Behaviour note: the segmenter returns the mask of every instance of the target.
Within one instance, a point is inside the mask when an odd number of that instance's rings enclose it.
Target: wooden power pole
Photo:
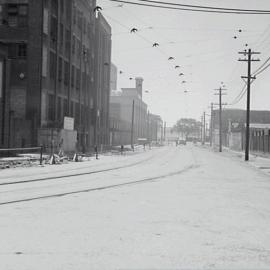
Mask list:
[[[247,76],[243,76],[240,78],[247,79],[247,83],[246,81],[247,87],[247,91],[246,118],[246,131],[245,129],[246,134],[245,148],[245,161],[248,161],[249,159],[249,147],[250,133],[249,129],[250,125],[250,93],[251,79],[256,79],[255,77],[251,75],[251,62],[257,61],[261,61],[258,59],[252,59],[252,55],[257,54],[261,54],[258,52],[254,52],[250,49],[247,50],[249,51],[239,52],[239,54],[246,56],[247,54],[248,58],[249,59],[239,59],[239,61],[244,61],[248,63],[248,67]]]
[[[225,89],[221,87],[218,89],[214,89],[219,92],[218,93],[214,94],[219,96],[219,103],[216,105],[219,105],[219,152],[222,152],[222,105],[227,105],[224,103],[222,103],[222,96],[226,94],[222,92],[226,90],[227,89]]]

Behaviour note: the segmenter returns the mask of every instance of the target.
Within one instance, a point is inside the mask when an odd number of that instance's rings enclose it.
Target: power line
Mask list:
[[[247,88],[245,84],[242,89],[239,93],[234,99],[231,103],[227,104],[230,105],[234,105],[238,103],[243,97],[246,92],[246,88]]]
[[[122,3],[125,4],[135,5],[139,6],[152,7],[164,9],[176,10],[189,11],[195,12],[212,13],[231,14],[238,14],[257,15],[270,15],[270,11],[258,12],[250,12],[232,11],[227,11],[204,9],[199,9],[185,8],[170,6],[161,5],[153,4],[142,3],[130,1],[120,0],[109,0],[109,1]]]
[[[269,66],[270,68],[270,63],[261,70],[255,74],[257,76],[267,69]]]
[[[270,61],[270,57],[268,57],[262,65],[255,71],[254,71],[252,75],[256,76],[257,75],[261,73],[260,71],[263,67],[264,68],[264,66]],[[268,64],[267,67],[269,66]],[[266,69],[264,69],[262,69],[264,70]]]
[[[177,3],[167,2],[158,1],[150,0],[136,0],[140,2],[145,2],[158,4],[167,5],[177,6],[193,8],[204,9],[218,10],[229,11],[247,12],[252,12],[269,13],[270,11],[270,10],[262,10],[244,9],[229,8],[217,7],[209,6],[195,5],[181,4]]]

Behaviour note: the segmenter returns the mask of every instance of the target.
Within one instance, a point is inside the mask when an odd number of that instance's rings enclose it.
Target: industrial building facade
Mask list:
[[[147,139],[147,141],[158,141],[158,134],[162,125],[162,121],[160,116],[148,113],[147,104],[142,100],[143,92],[143,78],[137,77],[135,80],[135,88],[122,88],[122,92],[118,91],[112,92],[110,103],[110,143],[113,145],[121,145],[134,144],[138,143],[139,139]]]
[[[93,11],[96,5],[95,0],[19,0],[15,1],[8,0],[0,2],[0,42],[4,45],[0,49],[0,56],[4,62],[1,110],[6,113],[1,118],[1,147],[15,147],[36,146],[40,144],[48,146],[53,142],[57,144],[70,133],[75,140],[76,148],[80,151],[84,151],[98,144],[106,143],[108,139],[109,118],[108,114],[109,108],[110,61],[111,49],[111,30],[102,15]],[[74,128],[67,134],[63,134],[64,120],[67,116],[74,121]],[[98,135],[103,137],[97,140]]]

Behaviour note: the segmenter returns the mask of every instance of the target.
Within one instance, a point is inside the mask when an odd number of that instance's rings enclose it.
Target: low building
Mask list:
[[[147,107],[146,103],[142,99],[142,87],[143,79],[139,77],[135,78],[136,84],[135,88],[122,88],[122,91],[111,94],[110,106],[110,110],[111,126],[113,129],[111,131],[111,142],[113,145],[126,144],[132,144],[132,139],[134,144],[137,143],[138,138],[147,138]],[[114,125],[119,127],[117,131],[114,127]]]
[[[134,88],[122,88],[122,91],[113,91],[111,95],[110,104],[110,141],[112,145],[125,145],[134,143],[135,145],[139,141],[158,141],[161,135],[162,121],[160,116],[149,113],[147,109],[147,104],[143,101],[142,97],[143,89],[143,78],[138,77],[134,79],[136,84]]]
[[[222,143],[223,145],[235,150],[244,150],[245,146],[245,137],[246,115],[246,111],[237,109],[226,109],[222,111]],[[254,151],[270,151],[270,140],[269,136],[270,118],[270,111],[263,111],[251,110],[250,113],[250,149]],[[213,113],[213,117],[212,121],[213,125],[213,145],[216,146],[219,144],[219,111],[215,110]]]

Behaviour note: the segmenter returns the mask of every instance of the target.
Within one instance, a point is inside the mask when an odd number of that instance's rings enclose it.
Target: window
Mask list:
[[[58,70],[58,80],[61,81],[62,81],[62,77],[63,67],[63,62],[61,57],[59,57]]]
[[[74,87],[75,79],[75,68],[76,67],[72,66],[71,79],[71,87]]]
[[[64,34],[64,27],[62,23],[60,25],[60,35],[59,40],[60,38],[59,44],[60,42],[60,48],[62,49],[63,48]]]
[[[4,22],[3,9],[3,5],[0,5],[0,24],[1,26]]]
[[[64,84],[67,85],[69,84],[70,73],[69,75],[70,71],[69,63],[66,61],[65,62],[65,67],[64,74],[65,72],[64,77]]]
[[[62,15],[64,12],[64,0],[61,0],[60,3],[60,9]]]
[[[65,53],[66,57],[69,57],[70,53],[70,38],[71,32],[67,29],[66,28],[65,39]]]
[[[55,17],[51,16],[50,25],[50,27],[51,31],[50,29],[51,41],[51,47],[55,49],[56,49],[57,33],[57,19]]]
[[[47,35],[48,35],[49,31],[48,30],[49,22],[48,24],[49,20],[49,13],[47,8],[44,8],[43,13],[43,33]]]
[[[18,8],[18,12],[19,16],[18,19],[18,23],[20,27],[26,27],[28,22],[28,6],[26,5],[19,5]]]
[[[81,48],[82,46],[80,40],[77,39],[77,56],[79,60],[81,56]]]
[[[81,31],[82,29],[82,14],[79,10],[77,15],[78,21],[78,27]]]
[[[75,124],[78,125],[79,124],[80,112],[80,104],[78,103],[76,103],[75,108]]]
[[[49,93],[48,98],[48,120],[53,121],[54,121],[54,107],[55,109],[54,102],[54,95],[50,95]]]
[[[62,104],[61,99],[59,96],[57,99],[57,120],[61,121],[62,119]]]
[[[74,103],[75,102],[71,101],[71,105],[69,106],[71,106],[70,110],[71,108],[70,112],[70,116],[73,117],[74,117]]]
[[[75,35],[73,35],[72,40],[72,53],[74,56],[75,52],[76,44],[76,40]]]
[[[79,92],[80,88],[81,78],[80,79],[81,73],[79,69],[77,69],[76,74],[76,88]]]
[[[55,80],[56,76],[56,57],[55,53],[51,52],[50,53],[50,78],[53,80]]]
[[[83,16],[82,20],[83,22],[83,31],[85,35],[86,33],[86,20]]]
[[[68,116],[68,103],[67,99],[64,99],[63,110],[64,117],[67,116]]]
[[[25,44],[18,44],[18,57],[21,58],[26,58],[27,54],[27,45]]]
[[[70,2],[72,1],[67,1],[67,3],[65,7],[66,7],[66,11],[65,9],[66,13],[66,20],[69,21],[71,17],[71,3]]]
[[[76,7],[73,7],[73,24],[76,25],[77,12]]]
[[[12,59],[22,58],[26,58],[27,54],[27,45],[24,43],[18,43],[20,44],[12,43],[14,44],[9,44],[8,49],[8,57]]]
[[[52,14],[57,15],[58,11],[58,0],[52,0],[51,3],[51,8]]]
[[[10,27],[23,27],[27,26],[28,16],[28,5],[24,4],[7,4],[7,22]]]
[[[90,40],[91,27],[89,22],[87,25],[87,35]]]
[[[42,57],[42,76],[45,77],[47,76],[47,71],[48,55],[48,50],[46,46],[44,44],[43,48]]]

